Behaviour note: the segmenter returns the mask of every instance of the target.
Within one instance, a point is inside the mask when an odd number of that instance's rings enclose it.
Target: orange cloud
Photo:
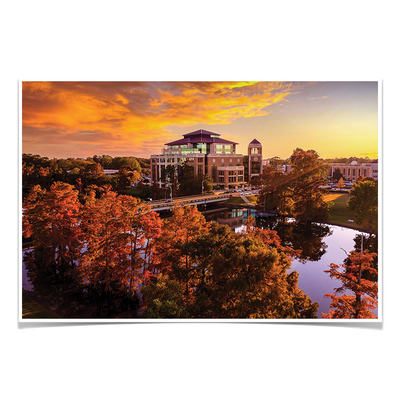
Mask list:
[[[100,153],[105,154],[128,153],[146,157],[152,153],[158,153],[163,144],[175,138],[170,132],[174,126],[192,126],[198,124],[228,124],[240,118],[250,118],[268,115],[268,106],[287,100],[290,95],[298,92],[305,84],[282,82],[114,82],[22,82],[22,113],[23,151],[52,157],[75,156],[85,157]]]

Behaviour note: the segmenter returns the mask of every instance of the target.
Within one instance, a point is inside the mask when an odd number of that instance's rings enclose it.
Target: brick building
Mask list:
[[[182,139],[164,144],[168,147],[162,149],[162,154],[156,155],[151,155],[151,178],[152,182],[158,182],[161,187],[161,182],[165,181],[165,176],[169,166],[173,166],[175,170],[175,174],[179,182],[178,171],[178,166],[186,163],[192,167],[194,175],[200,174],[202,175],[209,174],[212,178],[213,184],[217,186],[234,187],[245,183],[245,167],[243,161],[243,155],[236,152],[236,147],[238,143],[221,138],[220,134],[201,129],[199,130],[185,134]],[[261,148],[261,144],[254,140],[249,146],[249,177],[261,172],[261,163],[262,159]],[[250,157],[250,148],[253,149]]]

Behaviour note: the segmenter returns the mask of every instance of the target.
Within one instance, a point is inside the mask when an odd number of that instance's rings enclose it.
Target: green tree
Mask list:
[[[211,176],[207,174],[206,175],[200,174],[194,174],[194,168],[186,162],[186,163],[178,167],[178,179],[179,183],[178,196],[186,196],[199,194],[204,193],[212,193],[213,189]]]
[[[349,208],[353,213],[357,224],[364,225],[376,232],[378,221],[378,182],[373,180],[364,180],[354,184],[350,193],[350,199],[348,203]]]
[[[145,309],[143,315],[146,318],[188,318],[190,313],[186,310],[182,287],[178,282],[169,279],[168,275],[158,274],[160,275],[151,277],[147,285],[143,286],[142,289],[143,301]]]
[[[337,181],[339,181],[343,176],[343,175],[340,170],[339,168],[336,168],[333,173],[332,176],[333,179]]]

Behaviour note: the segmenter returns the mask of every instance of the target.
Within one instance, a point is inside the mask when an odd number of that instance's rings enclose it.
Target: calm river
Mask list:
[[[299,231],[296,232],[296,227],[288,230],[282,230],[282,226],[278,227],[274,224],[273,220],[265,221],[257,219],[257,225],[276,229],[281,238],[286,237],[285,244],[297,249],[302,249],[304,256],[302,260],[296,259],[292,262],[292,269],[288,271],[296,270],[299,274],[298,286],[302,290],[313,300],[319,303],[318,317],[321,318],[321,312],[325,313],[329,312],[330,299],[324,298],[325,293],[334,294],[334,288],[340,287],[340,281],[330,278],[328,273],[325,273],[331,263],[339,265],[343,264],[347,253],[354,249],[354,238],[362,233],[360,231],[331,225],[313,223],[314,231],[312,235],[307,238]],[[222,209],[218,211],[207,213],[205,218],[221,223],[227,223],[237,232],[243,229],[243,223],[249,214],[255,216],[255,209]],[[350,291],[346,294],[352,294]]]

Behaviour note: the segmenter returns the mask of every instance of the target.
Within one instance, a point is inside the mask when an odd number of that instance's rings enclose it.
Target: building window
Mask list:
[[[198,150],[198,152],[203,153],[205,154],[206,152],[206,147],[207,149],[206,143],[198,143],[194,146],[196,146]]]
[[[219,176],[219,183],[223,183],[224,181],[224,176]]]
[[[184,155],[193,153],[197,153],[198,151],[197,149],[189,148],[191,149],[186,148],[188,149],[182,149],[182,154]]]
[[[174,158],[167,158],[167,163],[174,163]]]
[[[236,182],[236,176],[230,176],[229,178],[229,182]]]
[[[222,154],[223,150],[223,145],[218,145],[217,143],[216,148],[216,153],[218,154]]]
[[[203,158],[198,158],[198,162],[201,163],[203,162]]]

